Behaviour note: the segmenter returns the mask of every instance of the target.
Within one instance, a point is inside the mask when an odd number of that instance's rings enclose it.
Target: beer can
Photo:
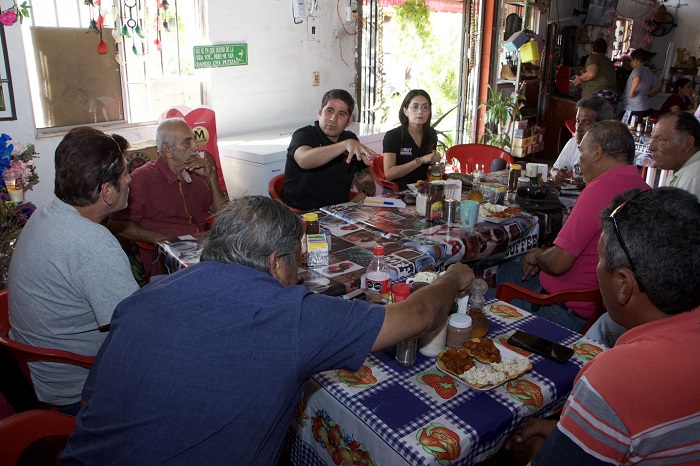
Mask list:
[[[455,199],[446,199],[444,206],[443,217],[446,223],[451,223],[455,221],[456,203]]]

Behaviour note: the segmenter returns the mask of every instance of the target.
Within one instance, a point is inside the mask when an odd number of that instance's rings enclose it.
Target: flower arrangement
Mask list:
[[[7,26],[11,26],[19,20],[20,24],[22,23],[23,19],[29,17],[29,9],[32,7],[28,5],[28,1],[25,0],[22,4],[18,5],[14,0],[13,5],[5,10],[0,10],[0,24]]]
[[[1,175],[7,170],[12,170],[20,174],[21,183],[24,189],[30,189],[40,181],[34,165],[33,158],[38,155],[32,143],[24,144],[13,141],[9,135],[3,133],[0,136],[0,186],[6,187]]]

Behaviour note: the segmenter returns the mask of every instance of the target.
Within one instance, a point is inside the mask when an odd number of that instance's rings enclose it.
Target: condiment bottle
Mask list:
[[[511,164],[509,172],[508,185],[508,191],[512,192],[516,190],[518,183],[518,179],[521,173],[521,166],[518,164]]]
[[[428,194],[428,183],[421,183],[418,189],[418,193],[416,196],[416,210],[417,214],[423,216],[423,217],[427,216],[427,207],[429,195]]]
[[[473,329],[472,318],[468,315],[456,313],[458,314],[451,314],[448,319],[446,342],[446,347],[462,348],[463,343],[471,339],[473,335]]]
[[[529,186],[530,184],[530,180],[528,177],[524,176],[520,176],[518,179],[517,188],[522,187]]]
[[[373,249],[374,256],[367,269],[365,277],[365,292],[367,301],[379,303],[389,302],[391,298],[390,285],[390,276],[389,269],[384,257],[384,246],[375,246]]]
[[[429,188],[430,192],[427,205],[427,216],[429,221],[436,222],[443,218],[444,206],[444,185],[441,183],[435,182],[437,183],[431,183]]]
[[[470,291],[471,295],[469,299],[469,307],[470,305],[469,315],[472,320],[472,338],[480,338],[487,334],[489,329],[489,321],[483,311],[485,300],[484,295],[488,289],[487,283],[482,279],[474,279],[470,286]]]
[[[303,217],[305,224],[305,235],[316,234],[320,234],[320,228],[318,218],[318,213],[305,213]]]
[[[428,180],[429,182],[438,181],[442,179],[442,169],[439,162],[438,162],[431,164],[429,167],[428,176]]]

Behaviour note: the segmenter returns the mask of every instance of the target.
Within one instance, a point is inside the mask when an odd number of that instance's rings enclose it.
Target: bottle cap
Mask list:
[[[457,313],[458,314],[450,314],[448,321],[448,325],[455,328],[467,328],[472,326],[472,320],[470,316],[465,314],[461,314]]]
[[[379,255],[383,256],[385,251],[383,246],[374,246],[373,251],[374,256]]]
[[[307,214],[303,214],[303,217],[304,221],[309,222],[319,221],[318,220],[318,214],[316,213],[305,213]]]
[[[511,169],[514,170],[521,170],[521,165],[519,164],[511,164]]]
[[[523,183],[528,183],[530,182],[529,178],[525,176],[522,176],[518,178],[518,182]]]

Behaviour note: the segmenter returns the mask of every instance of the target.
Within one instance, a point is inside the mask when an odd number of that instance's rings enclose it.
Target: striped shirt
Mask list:
[[[700,308],[692,311],[642,325],[629,330],[621,336],[614,348],[601,354],[581,369],[556,430],[548,438],[533,465],[574,464],[636,464],[642,462],[646,465],[700,464],[700,393],[697,386],[700,379]]]

